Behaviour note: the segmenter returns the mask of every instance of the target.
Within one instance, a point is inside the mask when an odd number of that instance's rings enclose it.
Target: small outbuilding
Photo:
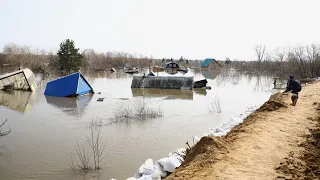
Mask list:
[[[222,67],[222,65],[217,61],[213,58],[208,58],[204,60],[201,64],[201,70],[207,71],[211,70],[214,70]]]

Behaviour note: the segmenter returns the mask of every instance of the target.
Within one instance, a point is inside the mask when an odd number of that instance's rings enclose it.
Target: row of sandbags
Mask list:
[[[234,117],[229,121],[226,123],[224,123],[218,127],[214,128],[209,128],[209,129],[208,133],[204,133],[203,136],[225,136],[232,128],[241,123],[251,114],[258,108],[257,106],[253,106],[248,108],[247,109],[243,114],[239,114],[239,115]]]
[[[175,169],[179,167],[184,160],[186,155],[186,148],[182,148],[177,150],[177,151],[173,153],[169,153],[169,155],[155,162],[151,159],[147,159],[143,165],[142,164],[135,176],[129,178],[126,180],[160,180],[168,175],[169,173],[174,172]],[[227,123],[223,123],[223,124],[216,128],[210,128],[208,132],[203,134],[203,136],[223,136],[227,134],[232,128],[239,124],[257,109],[257,105],[253,107],[249,107],[244,113],[234,117]],[[195,146],[198,142],[202,139],[194,135],[193,140]]]

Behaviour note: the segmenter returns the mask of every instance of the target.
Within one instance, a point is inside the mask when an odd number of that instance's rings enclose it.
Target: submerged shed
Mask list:
[[[214,70],[222,67],[222,66],[218,61],[213,58],[208,58],[204,60],[201,64],[201,69],[204,70]]]
[[[21,70],[10,73],[5,74],[0,76],[0,89],[4,89],[20,90],[35,91],[37,87],[37,86],[33,72],[29,69],[24,69],[22,70]]]
[[[93,89],[91,86],[80,72],[79,72],[66,76],[60,78],[49,82],[47,83],[45,92],[44,94],[49,96],[64,97],[71,97],[88,94],[90,93],[94,93]]]

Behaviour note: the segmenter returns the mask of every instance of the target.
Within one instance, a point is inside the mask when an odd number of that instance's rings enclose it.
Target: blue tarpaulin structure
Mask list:
[[[90,93],[94,93],[93,89],[84,77],[80,72],[75,73],[58,79],[51,81],[47,83],[45,92],[44,94],[48,96],[64,97],[77,96],[82,95]]]

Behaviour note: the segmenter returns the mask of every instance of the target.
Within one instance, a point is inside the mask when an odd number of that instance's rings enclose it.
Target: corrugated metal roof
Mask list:
[[[210,58],[212,59],[207,58],[206,60],[205,58],[205,61],[201,63],[201,67],[207,67],[216,59]]]

